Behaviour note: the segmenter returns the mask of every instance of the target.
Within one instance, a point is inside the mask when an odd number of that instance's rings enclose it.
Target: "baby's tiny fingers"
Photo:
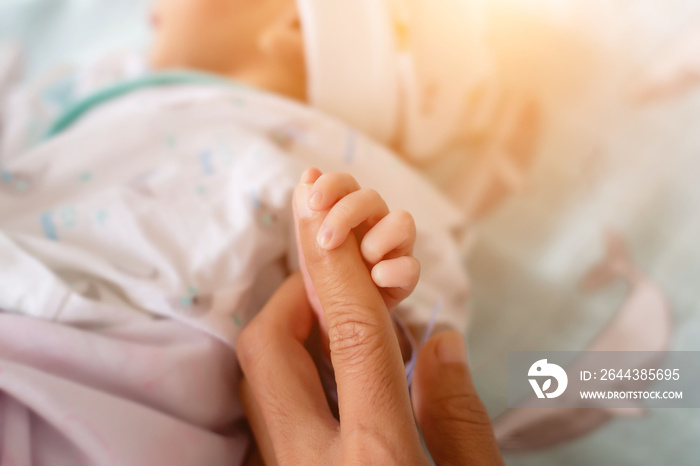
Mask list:
[[[328,213],[318,234],[317,240],[319,245],[324,249],[331,250],[343,244],[351,230],[364,223],[370,229],[389,213],[386,203],[376,191],[369,189],[361,189],[346,196],[336,203]]]
[[[361,250],[363,257],[368,263],[372,265],[376,264],[384,258],[389,259],[396,257],[412,255],[416,237],[416,228],[414,220],[411,214],[403,210],[398,210],[390,213],[381,220],[365,234],[361,244]],[[391,256],[387,256],[390,252]]]
[[[399,300],[397,293],[399,290],[405,292],[405,296],[400,299],[407,297],[417,285],[420,275],[420,264],[418,260],[410,256],[404,256],[380,262],[372,268],[371,275],[374,282],[379,288],[390,288],[397,289],[391,294]]]
[[[301,176],[300,183],[305,184],[312,184],[316,182],[318,178],[322,176],[322,172],[318,169],[314,167],[310,167],[305,170]]]
[[[329,210],[339,200],[349,194],[359,190],[360,186],[351,174],[339,172],[337,173],[329,173],[321,175],[317,180],[316,179],[309,198],[309,207],[315,211],[320,211]]]

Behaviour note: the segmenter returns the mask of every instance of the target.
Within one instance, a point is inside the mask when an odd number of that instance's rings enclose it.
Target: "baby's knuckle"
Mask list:
[[[408,211],[404,210],[398,210],[394,212],[395,220],[397,224],[397,228],[404,236],[411,237],[415,236],[416,231],[416,227],[414,219],[412,215]]]
[[[367,198],[372,202],[383,202],[383,198],[382,197],[375,189],[370,188],[366,188],[362,190],[363,195]]]
[[[367,261],[373,264],[377,263],[382,258],[385,253],[386,252],[381,249],[381,245],[374,241],[369,241],[367,235],[363,240],[360,247],[363,258]]]
[[[325,173],[320,176],[316,181],[316,184],[326,186],[333,184],[331,183],[336,180],[339,174],[332,172],[329,173]]]
[[[358,184],[355,177],[351,174],[347,172],[341,172],[340,171],[339,176],[343,177],[348,183],[354,185],[358,185]]]
[[[409,257],[409,262],[408,260],[406,266],[408,270],[408,274],[412,277],[415,277],[420,276],[421,268],[420,261],[417,259],[413,257]]]
[[[339,179],[343,181],[343,184],[347,186],[350,191],[356,191],[360,189],[360,186],[355,177],[350,174],[351,173],[343,172],[338,174],[339,175]]]
[[[329,218],[326,221],[326,223],[332,223],[336,222],[341,224],[346,222],[348,218],[352,216],[353,209],[348,203],[341,201],[336,204],[328,215]]]
[[[414,257],[409,257],[410,260],[406,261],[407,277],[406,281],[405,286],[410,286],[415,287],[418,283],[419,278],[420,280],[420,262]]]

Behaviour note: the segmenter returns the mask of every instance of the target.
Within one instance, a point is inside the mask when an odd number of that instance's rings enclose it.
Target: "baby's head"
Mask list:
[[[447,148],[462,132],[465,101],[473,101],[472,91],[486,77],[489,68],[479,26],[482,16],[474,7],[478,0],[157,0],[153,14],[155,41],[151,56],[152,67],[159,70],[178,68],[194,69],[227,76],[251,86],[301,100],[343,121],[412,158],[425,159]]]
[[[295,0],[156,0],[153,10],[152,19],[155,36],[150,58],[153,69],[194,69],[232,77],[248,84],[299,99],[305,99],[306,84],[303,40]]]
[[[345,121],[384,142],[390,142],[396,132],[397,123],[398,89],[393,25],[387,7],[393,0],[343,0],[330,2],[326,0],[155,0],[152,15],[155,39],[150,58],[154,70],[187,69],[203,71],[226,76],[250,86],[304,101]]]

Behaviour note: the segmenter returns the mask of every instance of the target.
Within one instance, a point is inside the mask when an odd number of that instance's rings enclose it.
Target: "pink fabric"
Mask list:
[[[236,391],[240,375],[234,351],[210,336],[171,320],[155,320],[104,330],[75,328],[31,318],[0,314],[0,466],[83,465],[109,466],[198,465],[234,465],[242,462],[249,446],[249,437]]]

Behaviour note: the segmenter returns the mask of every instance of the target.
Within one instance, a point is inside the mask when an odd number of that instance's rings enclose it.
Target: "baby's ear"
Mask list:
[[[293,1],[291,6],[280,11],[278,18],[269,24],[262,32],[259,39],[259,45],[263,53],[280,62],[294,71],[301,73],[305,72],[304,42],[300,19],[296,5]]]

